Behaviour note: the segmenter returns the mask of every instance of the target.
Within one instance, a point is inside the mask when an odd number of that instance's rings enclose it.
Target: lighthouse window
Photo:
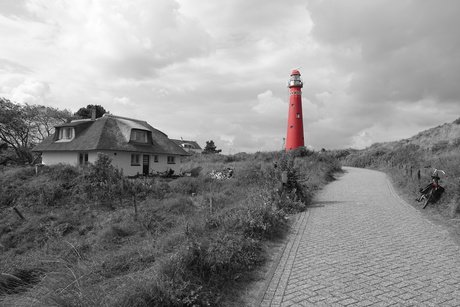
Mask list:
[[[295,127],[294,126],[290,126],[291,129]]]
[[[295,104],[291,104],[291,107],[295,106],[293,105]]]
[[[298,112],[296,115],[297,120],[298,119],[300,118],[300,114]]]

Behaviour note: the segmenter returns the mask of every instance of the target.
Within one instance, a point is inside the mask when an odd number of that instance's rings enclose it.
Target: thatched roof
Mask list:
[[[174,142],[178,145],[182,147],[183,144],[189,144],[191,145],[191,149],[198,150],[202,150],[202,149],[196,141],[185,140],[171,139]]]
[[[87,151],[100,150],[121,151],[140,152],[158,154],[189,155],[181,147],[168,138],[166,134],[154,128],[144,121],[110,115],[106,115],[95,120],[79,120],[57,126],[55,130],[55,135],[48,138],[34,148],[33,151],[41,152],[52,151]],[[59,128],[73,127],[75,131],[75,136],[71,141],[65,142],[57,142],[58,138]],[[147,131],[148,139],[148,143],[142,143],[130,141],[131,129],[135,129]]]

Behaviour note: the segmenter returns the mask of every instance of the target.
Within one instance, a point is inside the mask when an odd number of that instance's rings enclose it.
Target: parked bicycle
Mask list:
[[[421,194],[419,198],[415,199],[419,202],[423,202],[423,208],[424,210],[427,206],[429,202],[433,202],[439,199],[444,191],[445,189],[441,186],[439,184],[440,178],[438,175],[439,171],[440,172],[444,174],[446,173],[442,170],[439,170],[433,167],[434,171],[431,175],[431,181],[425,188],[421,188],[420,191]]]

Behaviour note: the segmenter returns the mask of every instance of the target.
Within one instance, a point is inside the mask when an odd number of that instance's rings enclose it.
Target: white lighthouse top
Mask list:
[[[298,87],[302,88],[303,87],[303,83],[300,77],[300,72],[297,70],[293,70],[291,74],[291,77],[288,84],[289,89],[291,87]]]

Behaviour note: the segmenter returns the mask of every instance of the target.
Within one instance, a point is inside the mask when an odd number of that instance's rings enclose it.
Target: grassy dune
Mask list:
[[[284,237],[289,226],[289,215],[305,210],[316,191],[333,178],[333,174],[341,169],[336,159],[324,153],[314,153],[303,149],[287,153],[277,152],[235,155],[231,156],[215,155],[194,156],[184,163],[183,169],[193,176],[174,179],[148,178],[129,180],[118,170],[112,168],[108,157],[101,155],[95,165],[80,169],[65,165],[41,168],[37,175],[34,168],[3,169],[0,178],[0,253],[1,257],[0,302],[3,306],[242,306],[241,290],[253,281],[253,276],[267,259],[267,247],[271,241]],[[213,170],[222,171],[229,167],[234,169],[233,177],[226,179],[214,179],[209,175]],[[281,183],[283,171],[287,176],[287,183]],[[26,219],[21,219],[15,208]]]

